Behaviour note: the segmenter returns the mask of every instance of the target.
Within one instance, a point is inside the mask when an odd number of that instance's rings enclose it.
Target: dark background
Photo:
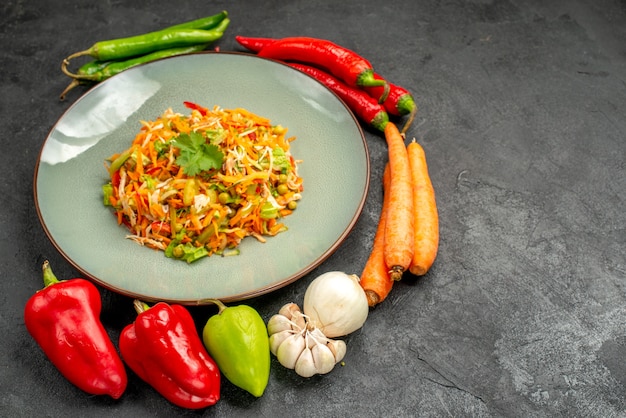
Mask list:
[[[71,417],[136,416],[451,416],[618,417],[626,410],[626,193],[626,3],[622,0],[576,0],[328,1],[79,1],[9,0],[0,4],[0,109],[3,168],[0,180],[0,416],[64,416]],[[408,135],[420,141],[426,150],[440,214],[441,244],[436,264],[424,278],[406,277],[383,304],[371,311],[364,328],[346,338],[348,350],[344,364],[327,375],[304,380],[273,360],[270,381],[264,397],[256,399],[224,381],[220,403],[202,411],[186,411],[170,404],[131,373],[128,389],[119,401],[86,395],[63,379],[27,333],[23,320],[23,304],[41,285],[40,265],[48,258],[60,279],[78,275],[51,245],[37,218],[32,188],[34,170],[41,147],[50,129],[85,89],[74,90],[64,102],[57,97],[69,81],[59,69],[62,58],[99,40],[134,35],[214,13],[228,9],[232,22],[224,38],[216,44],[223,50],[241,50],[233,39],[236,34],[277,37],[303,35],[329,39],[364,55],[387,79],[412,91],[421,110]],[[381,134],[365,129],[372,164],[371,187],[362,216],[344,244],[316,270],[288,287],[246,302],[267,319],[288,301],[301,302],[308,283],[321,272],[339,270],[360,274],[369,253],[382,200],[380,180],[387,152]],[[134,316],[130,299],[102,290],[104,306],[102,318],[114,341]],[[199,326],[215,311],[210,307],[192,308]]]

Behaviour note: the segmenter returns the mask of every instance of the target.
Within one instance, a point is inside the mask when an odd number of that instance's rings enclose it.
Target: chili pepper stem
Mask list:
[[[391,88],[389,84],[390,83],[385,82],[384,86],[384,90],[378,100],[378,103],[383,104],[387,99],[389,95]]]
[[[62,61],[61,68],[62,72],[66,75],[76,80],[95,80],[95,77],[92,75],[83,75],[77,74],[70,72],[67,68],[70,62],[70,56]]]
[[[49,260],[45,260],[42,266],[42,267],[44,286],[47,287],[53,284],[60,282],[53,272],[49,264]]]
[[[378,79],[374,77],[374,73],[370,70],[366,70],[358,76],[357,84],[362,87],[383,87],[388,84],[386,80],[382,79]]]
[[[401,134],[404,136],[406,132],[407,132],[414,120],[417,112],[417,107],[414,107],[411,111],[408,118],[401,131]]]
[[[64,100],[68,92],[70,91],[76,87],[82,84],[81,81],[82,80],[74,79],[73,79],[71,83],[63,90],[59,97],[60,100]]]
[[[67,70],[67,66],[69,65],[71,60],[82,56],[86,56],[90,55],[90,50],[85,50],[83,51],[76,52],[66,57],[62,62],[61,69],[63,73],[73,78],[78,78],[82,77],[77,74],[72,73]]]

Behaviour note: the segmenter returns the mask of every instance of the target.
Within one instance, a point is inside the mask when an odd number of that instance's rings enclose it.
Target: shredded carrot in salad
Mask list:
[[[303,182],[297,171],[300,161],[294,159],[290,152],[290,144],[295,138],[286,136],[287,129],[279,125],[271,125],[270,121],[241,108],[229,110],[215,106],[212,110],[193,103],[184,102],[191,111],[189,117],[168,109],[154,121],[141,121],[141,128],[128,149],[109,158],[107,167],[111,180],[103,186],[104,204],[113,208],[118,224],[127,226],[131,234],[126,237],[142,245],[164,251],[167,257],[192,262],[200,258],[214,254],[229,255],[239,253],[238,246],[245,237],[251,236],[264,243],[266,236],[273,236],[288,229],[279,220],[295,211],[303,189]]]

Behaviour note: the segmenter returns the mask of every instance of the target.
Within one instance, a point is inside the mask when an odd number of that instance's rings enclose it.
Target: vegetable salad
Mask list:
[[[192,110],[188,116],[168,109],[154,121],[142,121],[140,130],[127,150],[112,156],[107,160],[110,179],[103,187],[104,204],[112,208],[120,225],[125,225],[131,233],[126,237],[142,245],[164,251],[167,257],[183,260],[190,263],[206,256],[238,254],[238,245],[245,237],[252,236],[264,243],[266,236],[273,236],[287,229],[280,219],[294,212],[303,190],[303,180],[298,174],[298,165],[301,161],[294,159],[290,152],[290,144],[296,137],[287,137],[287,129],[279,125],[272,125],[269,120],[241,108],[229,110],[216,106],[210,109],[186,101],[185,106]]]

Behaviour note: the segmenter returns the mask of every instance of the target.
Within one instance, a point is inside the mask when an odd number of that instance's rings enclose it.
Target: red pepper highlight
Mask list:
[[[359,118],[370,126],[380,131],[384,131],[384,129],[389,120],[388,115],[384,107],[364,91],[360,89],[349,86],[333,76],[317,68],[297,63],[288,63],[288,65],[305,73],[319,81],[340,97]]]
[[[26,303],[24,314],[26,328],[50,360],[66,379],[82,390],[93,395],[108,395],[115,399],[119,399],[127,387],[127,374],[123,363],[99,318],[101,311],[101,295],[93,283],[81,278],[59,281],[49,267],[49,262],[45,261],[42,266],[45,287],[32,296]]]
[[[208,354],[200,338],[191,314],[183,305],[160,302],[150,307],[137,300],[133,302],[138,315],[134,323],[125,327],[121,333],[119,345],[122,357],[128,366],[143,380],[150,385],[166,399],[179,407],[191,409],[199,409],[213,405],[220,399],[220,381],[221,377],[218,366]]]
[[[268,44],[259,51],[258,56],[273,59],[285,61],[294,61],[322,68],[352,87],[379,86],[384,86],[386,81],[374,79],[374,72],[371,64],[364,58],[352,51],[327,40],[308,37],[287,37]]]

